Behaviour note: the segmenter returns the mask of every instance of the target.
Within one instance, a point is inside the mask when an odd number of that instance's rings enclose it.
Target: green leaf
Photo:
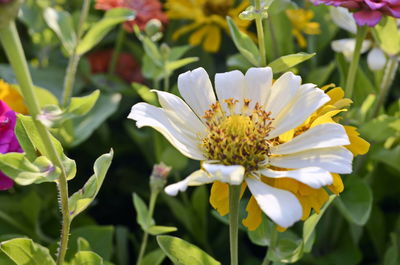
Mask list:
[[[159,265],[162,263],[166,256],[162,250],[158,249],[147,254],[143,259],[139,265]]]
[[[66,260],[72,260],[75,253],[79,251],[78,240],[79,238],[83,238],[87,241],[90,246],[90,250],[96,253],[101,256],[105,260],[110,260],[112,256],[113,251],[114,226],[104,226],[92,225],[90,226],[85,226],[77,228],[72,230],[70,238],[70,242],[68,250],[66,257]]]
[[[286,71],[291,68],[307,60],[308,60],[316,55],[316,53],[311,54],[300,52],[300,53],[283,56],[275,60],[268,65],[272,68],[272,69],[274,73],[278,73]]]
[[[259,50],[253,41],[248,35],[241,32],[233,20],[229,17],[227,17],[227,20],[231,35],[235,45],[241,54],[254,66],[259,66],[260,64],[259,58],[260,58]]]
[[[49,7],[44,10],[44,18],[49,27],[54,31],[60,40],[70,56],[71,56],[75,47],[77,43],[77,37],[75,32],[72,18],[70,14],[66,11],[58,10]]]
[[[154,64],[161,67],[162,66],[163,58],[158,48],[155,43],[148,38],[146,37],[145,36],[142,40],[143,46],[144,49],[146,54],[147,54]]]
[[[27,151],[28,152],[27,157],[32,160],[37,157],[36,151],[32,151],[32,147],[41,154],[46,154],[46,148],[42,141],[40,136],[33,122],[32,117],[19,114],[17,116],[20,124],[16,131],[18,139],[25,138],[22,142],[22,146],[28,148]],[[65,169],[68,180],[73,179],[76,174],[76,165],[75,161],[67,157],[63,152],[63,148],[60,142],[56,138],[51,135],[51,139],[59,156],[61,159]]]
[[[81,251],[77,252],[72,261],[71,264],[76,265],[103,265],[103,259],[97,254],[93,252],[89,251]]]
[[[264,215],[262,215],[262,223],[258,226],[256,230],[252,231],[248,231],[248,235],[253,244],[266,247],[271,245],[271,235],[277,231],[272,231],[275,229],[275,225]]]
[[[251,65],[248,61],[242,54],[238,53],[229,57],[228,56],[227,65],[230,69],[238,69],[244,72],[248,70],[248,69],[252,67],[252,63]]]
[[[168,233],[172,232],[177,231],[177,228],[175,227],[163,226],[159,226],[153,225],[155,226],[150,226],[147,230],[148,233],[154,236]]]
[[[158,105],[158,100],[156,94],[152,92],[150,88],[143,84],[134,82],[134,83],[131,84],[133,88],[140,97],[146,102],[152,105]]]
[[[55,167],[46,157],[42,156],[38,157],[32,163],[27,159],[23,153],[7,153],[5,154],[0,154],[0,167],[1,171],[11,178],[20,185],[29,185],[34,183],[38,184],[46,182],[52,182],[57,180],[60,174],[60,169]]]
[[[295,234],[289,230],[279,234],[279,238],[277,243],[272,246],[268,252],[268,258],[273,261],[287,263],[293,263],[299,260],[303,256],[303,252],[304,244],[302,239],[301,239]]]
[[[90,251],[91,249],[90,244],[86,239],[82,237],[78,237],[77,241],[78,251]]]
[[[155,223],[152,217],[150,216],[149,211],[146,205],[142,199],[135,193],[133,193],[132,196],[134,206],[136,211],[137,217],[137,221],[138,223],[144,231],[146,231],[151,227],[155,225]]]
[[[85,184],[83,188],[73,194],[69,199],[69,204],[70,208],[69,208],[71,219],[75,217],[89,206],[94,199],[98,193],[101,187],[108,170],[111,164],[113,157],[113,152],[111,149],[110,153],[101,156],[95,161],[94,166],[94,173]]]
[[[75,116],[82,116],[87,114],[94,106],[99,98],[100,92],[99,90],[96,90],[89,95],[82,97],[72,97],[70,103],[65,111],[67,113],[71,114]]]
[[[221,263],[217,261],[202,250],[195,246],[179,238],[170,236],[158,236],[157,241],[159,245],[163,251],[170,259],[174,264],[181,265],[220,265]]]
[[[171,72],[171,73],[176,70],[189,64],[195,62],[199,60],[199,58],[197,57],[189,57],[175,61],[169,62],[166,63],[166,67],[167,71]]]
[[[50,254],[48,249],[38,244],[34,243],[31,239],[22,238],[14,239],[0,243],[0,250],[5,254],[18,265],[54,265],[56,264],[52,258]]]
[[[373,198],[371,189],[363,180],[356,176],[348,176],[344,184],[346,188],[342,194],[335,202],[335,204],[343,215],[348,221],[357,225],[361,226],[365,225],[369,218],[371,211]]]
[[[400,132],[400,118],[384,115],[382,115],[377,118],[367,122],[362,125],[359,130],[361,135],[362,135],[371,141],[380,142],[384,141],[388,138]]]
[[[82,40],[79,44],[77,48],[77,52],[81,55],[90,50],[98,43],[102,40],[107,33],[116,25],[121,23],[127,20],[133,20],[135,17],[135,12],[130,9],[124,8],[114,8],[107,11],[103,19],[98,22],[93,24],[93,25],[85,35]]]
[[[400,257],[399,253],[400,249],[398,242],[398,238],[395,232],[390,234],[391,240],[391,244],[390,246],[385,253],[383,265],[398,265],[400,261]]]
[[[397,23],[396,19],[391,17],[386,17],[384,20],[375,27],[373,29],[380,45],[379,45],[381,49],[391,56],[393,56],[397,55],[400,51],[400,34],[398,30]]]
[[[400,162],[399,164],[400,158],[400,146],[396,146],[395,148],[391,149],[387,149],[383,148],[377,152],[375,153],[373,153],[373,158],[381,162],[394,168],[398,171],[400,172]]]
[[[320,211],[319,213],[314,213],[304,222],[303,229],[304,253],[305,252],[310,252],[312,248],[312,246],[314,242],[315,237],[313,235],[316,227],[326,210],[333,201],[337,196],[335,195],[331,195],[328,200]]]
[[[171,48],[170,53],[168,59],[170,61],[174,61],[180,59],[188,50],[192,48],[193,47],[189,45],[186,45],[182,46],[178,46]]]

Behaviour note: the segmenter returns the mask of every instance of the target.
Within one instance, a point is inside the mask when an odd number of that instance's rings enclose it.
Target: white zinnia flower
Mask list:
[[[312,84],[301,84],[301,77],[289,72],[284,74],[274,82],[271,68],[250,68],[244,76],[239,70],[218,74],[215,78],[216,97],[208,75],[202,67],[180,75],[178,79],[178,87],[183,100],[176,96],[167,92],[157,91],[161,109],[143,102],[133,106],[128,118],[135,120],[138,127],[149,126],[163,134],[181,153],[190,158],[202,161],[201,169],[196,171],[180,182],[167,186],[165,190],[169,195],[175,195],[180,191],[185,191],[188,186],[196,186],[217,181],[240,186],[244,181],[263,212],[277,224],[285,228],[290,226],[302,218],[302,205],[293,193],[267,185],[263,178],[290,178],[316,189],[334,183],[330,172],[346,174],[352,171],[352,153],[342,146],[350,144],[346,131],[342,125],[335,123],[327,123],[315,126],[297,135],[290,141],[283,143],[278,139],[280,135],[301,125],[317,110],[331,99],[324,92]]]
[[[345,30],[353,34],[357,34],[357,26],[353,16],[346,8],[340,7],[331,7],[330,12],[332,19],[336,25]],[[386,64],[387,59],[384,53],[381,49],[372,46],[372,42],[369,40],[364,40],[361,49],[361,54],[369,51],[368,58],[367,62],[370,69],[374,71],[378,71],[384,68]],[[356,40],[353,38],[347,38],[349,39],[334,40],[331,44],[332,49],[336,52],[343,53],[347,61],[351,61],[353,57],[354,49],[355,51]]]

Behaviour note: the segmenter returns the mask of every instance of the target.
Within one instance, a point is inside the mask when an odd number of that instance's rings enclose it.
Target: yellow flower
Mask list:
[[[210,52],[216,52],[219,50],[221,43],[221,31],[224,31],[229,34],[229,28],[226,20],[226,16],[230,16],[242,31],[246,30],[251,22],[246,20],[242,20],[238,18],[239,15],[249,4],[248,0],[242,1],[238,6],[234,7],[234,0],[168,0],[165,5],[167,12],[166,12],[169,19],[191,20],[191,23],[182,27],[173,34],[173,39],[175,40],[187,33],[192,32],[189,38],[189,43],[194,46],[202,43],[204,50]]]
[[[291,33],[295,36],[300,47],[303,48],[307,47],[307,42],[302,33],[310,35],[315,35],[320,34],[320,26],[318,22],[311,22],[314,16],[314,12],[312,10],[299,9],[295,10],[287,10],[286,13],[291,23],[293,28]]]
[[[4,101],[12,110],[18,113],[24,114],[28,114],[28,110],[24,103],[23,99],[19,92],[16,88],[0,79],[0,100]]]

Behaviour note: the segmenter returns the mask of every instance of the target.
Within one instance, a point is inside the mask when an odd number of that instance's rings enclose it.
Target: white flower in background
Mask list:
[[[352,14],[346,8],[340,7],[331,7],[330,12],[332,19],[336,25],[345,30],[353,34],[357,34],[357,26]],[[369,40],[364,40],[363,45],[362,43],[361,53],[369,52],[367,60],[369,68],[374,71],[378,71],[384,68],[387,60],[385,55],[383,51],[377,47],[373,47],[373,43]],[[348,61],[352,60],[353,55],[356,43],[356,40],[353,38],[347,38],[349,39],[344,39],[332,41],[331,46],[335,52],[342,53]]]
[[[202,67],[180,75],[178,79],[178,88],[184,100],[172,94],[156,90],[161,108],[144,103],[139,103],[133,106],[128,118],[135,120],[138,127],[149,126],[163,134],[181,153],[190,158],[201,161],[201,169],[196,171],[180,182],[165,187],[166,193],[173,196],[180,191],[185,191],[188,186],[197,186],[217,181],[234,185],[247,184],[255,202],[268,217],[283,228],[289,227],[302,218],[302,204],[294,194],[287,190],[274,187],[268,180],[289,178],[314,189],[318,189],[333,183],[332,173],[346,174],[351,173],[353,154],[343,146],[351,144],[343,126],[336,123],[328,123],[320,124],[297,133],[286,142],[279,137],[300,126],[323,105],[330,101],[330,97],[313,84],[301,84],[301,77],[289,72],[284,74],[274,82],[271,68],[250,68],[244,76],[239,70],[218,74],[215,78],[216,96],[208,75]]]

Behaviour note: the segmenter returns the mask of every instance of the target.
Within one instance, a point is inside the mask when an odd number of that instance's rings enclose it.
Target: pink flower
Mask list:
[[[16,124],[16,113],[4,102],[0,100],[0,153],[17,152],[23,152],[20,146],[14,131]],[[14,185],[11,179],[7,177],[4,173],[0,172],[0,190],[5,190],[9,189]]]
[[[372,27],[379,23],[384,15],[391,16],[396,18],[400,18],[400,0],[310,0],[315,4],[323,4],[328,5],[339,6],[347,8],[354,13],[353,15],[358,25],[362,26],[366,25]]]
[[[159,0],[96,0],[95,9],[107,10],[119,7],[132,9],[132,10],[136,11],[136,16],[134,20],[125,22],[124,27],[128,32],[132,32],[135,23],[142,31],[145,27],[146,23],[150,20],[154,18],[159,20],[163,23],[167,23],[167,17],[162,11],[162,6]]]

